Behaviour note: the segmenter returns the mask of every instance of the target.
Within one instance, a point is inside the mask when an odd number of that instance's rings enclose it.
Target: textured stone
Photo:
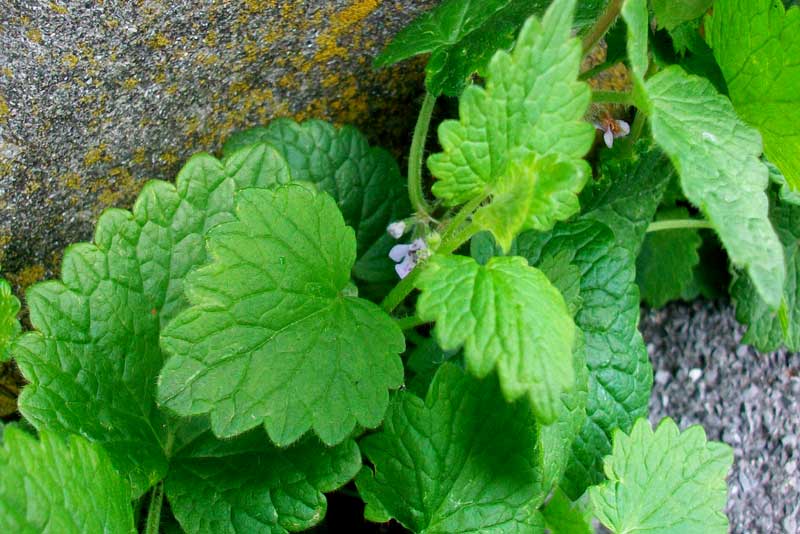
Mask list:
[[[725,302],[698,301],[692,304],[671,304],[660,310],[644,311],[641,325],[654,368],[656,378],[650,404],[650,419],[655,422],[666,416],[672,417],[682,429],[692,424],[702,424],[710,439],[725,441],[734,448],[735,462],[729,479],[729,499],[727,514],[731,522],[731,532],[736,534],[797,532],[800,524],[800,476],[797,465],[800,458],[798,439],[800,432],[800,354],[783,351],[761,354],[739,342],[744,330],[735,320],[732,308]]]
[[[147,178],[171,179],[190,154],[203,150],[216,152],[230,132],[283,116],[301,119],[316,117],[359,126],[376,143],[397,150],[407,144],[415,116],[412,110],[422,89],[422,63],[414,60],[396,68],[374,71],[370,61],[392,35],[436,1],[378,0],[291,1],[227,0],[123,0],[91,1],[3,0],[0,9],[0,261],[19,289],[52,272],[63,248],[69,243],[90,238],[95,219],[106,206],[129,207]]]

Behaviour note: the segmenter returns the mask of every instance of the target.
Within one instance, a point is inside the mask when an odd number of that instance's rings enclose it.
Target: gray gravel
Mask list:
[[[732,308],[727,302],[700,301],[690,304],[670,304],[662,310],[643,310],[641,327],[654,368],[655,382],[650,404],[651,419],[654,423],[666,416],[672,417],[682,429],[693,424],[703,424],[710,439],[721,440],[734,447],[735,463],[729,479],[729,500],[727,512],[733,533],[796,534],[800,531],[800,451],[798,447],[800,432],[800,355],[781,351],[763,355],[739,342],[744,330],[735,320]]]

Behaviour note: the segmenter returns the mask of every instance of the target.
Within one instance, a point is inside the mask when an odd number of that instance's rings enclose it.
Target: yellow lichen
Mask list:
[[[60,180],[65,186],[71,189],[77,190],[81,190],[82,181],[82,177],[78,173],[74,172],[68,172],[61,175]]]
[[[59,5],[54,2],[50,2],[49,6],[51,10],[59,14],[68,14],[68,9],[64,6]]]
[[[10,114],[10,111],[6,101],[2,95],[0,95],[0,124],[6,123]]]
[[[40,264],[35,264],[22,269],[16,273],[8,273],[7,278],[11,283],[22,291],[23,291],[35,283],[44,279],[46,272],[44,265]]]
[[[8,78],[13,78],[13,71],[8,67],[5,66],[0,69],[0,73],[1,73]]]
[[[62,56],[62,62],[70,68],[74,68],[78,63],[79,59],[76,55],[71,53],[67,53]]]
[[[111,158],[107,152],[108,146],[104,143],[102,143],[97,146],[87,151],[84,157],[84,166],[90,166],[102,162],[110,162]]]
[[[131,90],[138,86],[139,82],[139,80],[135,77],[131,77],[127,79],[122,83],[123,88],[127,90]]]
[[[42,43],[43,39],[42,34],[40,30],[36,28],[32,28],[26,32],[27,38],[33,42],[38,44]]]
[[[167,47],[170,43],[170,41],[163,33],[158,33],[147,41],[148,46],[154,49],[159,49]]]

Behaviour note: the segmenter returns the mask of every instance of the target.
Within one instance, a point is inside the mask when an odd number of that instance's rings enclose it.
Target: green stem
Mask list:
[[[414,269],[394,287],[381,303],[381,307],[388,313],[390,313],[413,291],[414,287],[415,281],[419,274],[420,270],[419,267]]]
[[[611,0],[603,13],[584,37],[582,43],[583,54],[588,53],[600,40],[616,19],[621,11],[624,0]]]
[[[592,103],[605,103],[620,104],[628,106],[634,104],[633,94],[626,92],[604,91],[592,91]]]
[[[422,170],[426,141],[430,123],[437,97],[427,91],[419,113],[413,136],[409,155],[408,168],[408,191],[411,204],[415,211],[422,215],[427,215],[431,209],[425,199],[422,184]]]
[[[650,223],[646,231],[648,233],[665,230],[684,229],[709,229],[713,228],[712,224],[709,221],[697,219],[674,219],[670,220],[663,220]]]
[[[461,228],[463,224],[481,204],[487,196],[482,195],[475,198],[463,206],[455,216],[450,221],[442,232],[442,244],[433,252],[445,254],[452,252],[469,239],[480,230],[473,223]],[[381,303],[383,310],[390,313],[413,291],[416,279],[425,265],[421,265],[414,269],[391,290]]]
[[[416,316],[406,316],[408,317],[396,318],[395,317],[395,321],[398,326],[403,331],[412,329],[425,323],[430,322],[423,320]]]
[[[160,526],[161,512],[163,500],[163,481],[157,484],[153,489],[151,493],[151,497],[147,514],[145,534],[158,534]]]
[[[585,81],[593,77],[599,73],[616,65],[620,61],[609,62],[611,61],[605,61],[583,72],[579,76],[579,80]]]
[[[454,234],[458,232],[461,226],[486,199],[486,195],[479,195],[471,200],[460,209],[450,221],[447,226],[442,232],[442,245]]]
[[[646,115],[642,109],[637,109],[631,129],[630,135],[629,137],[632,145],[636,143],[640,137],[643,131],[644,126],[646,121]]]

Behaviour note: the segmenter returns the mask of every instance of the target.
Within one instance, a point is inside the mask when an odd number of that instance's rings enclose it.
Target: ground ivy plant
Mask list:
[[[719,265],[732,270],[731,292],[748,341],[760,348],[799,347],[800,124],[800,10],[772,0],[445,1],[403,30],[376,60],[378,67],[428,52],[425,96],[412,140],[405,181],[395,160],[351,127],[283,119],[232,136],[219,157],[195,154],[172,182],[152,181],[145,186],[131,211],[112,209],[100,216],[92,242],[73,245],[64,252],[60,279],[34,285],[25,296],[32,329],[21,334],[18,301],[0,280],[0,359],[13,358],[28,381],[18,401],[23,420],[0,429],[0,529],[4,532],[294,532],[314,528],[326,517],[327,493],[335,491],[364,501],[364,518],[425,534],[472,532],[589,533],[594,517],[613,532],[727,533],[725,478],[734,460],[729,446],[709,441],[698,425],[682,430],[669,418],[652,427],[646,418],[653,373],[638,326],[640,299],[652,305],[720,293]],[[438,145],[425,142],[438,97],[458,97],[457,113],[438,124]],[[612,88],[586,82],[621,60],[631,84]],[[606,59],[586,64],[607,32]]]

